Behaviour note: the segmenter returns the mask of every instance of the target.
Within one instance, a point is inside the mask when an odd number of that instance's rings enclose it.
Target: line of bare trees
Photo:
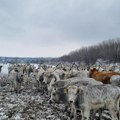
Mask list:
[[[78,50],[73,51],[71,52],[67,55],[61,56],[59,59],[59,61],[68,62],[85,62],[87,64],[94,64],[98,59],[109,60],[111,62],[120,62],[120,38],[116,38],[118,39],[113,39],[106,41],[105,41],[100,44],[87,47],[84,47]]]

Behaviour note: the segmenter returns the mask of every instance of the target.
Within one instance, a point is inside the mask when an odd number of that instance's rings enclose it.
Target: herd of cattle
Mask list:
[[[43,64],[39,65],[37,69],[34,65],[28,64],[23,65],[19,64],[10,65],[8,68],[8,77],[9,91],[19,93],[23,90],[28,87],[31,89],[35,88],[42,92],[43,94],[46,93],[50,96],[49,103],[61,103],[65,104],[65,112],[66,110],[70,111],[70,115],[73,120],[77,120],[77,112],[80,111],[81,113],[81,120],[89,120],[90,117],[92,120],[96,119],[95,118],[96,113],[99,113],[99,119],[101,119],[101,115],[104,109],[108,109],[111,115],[112,119],[113,120],[120,120],[120,109],[119,111],[120,103],[120,69],[119,65],[117,69],[117,73],[114,69],[110,69],[109,66],[99,66],[99,67],[94,65],[92,66],[79,66],[74,63],[70,65],[67,65],[59,64],[54,67],[45,65]],[[92,114],[90,114],[91,112],[92,110]]]

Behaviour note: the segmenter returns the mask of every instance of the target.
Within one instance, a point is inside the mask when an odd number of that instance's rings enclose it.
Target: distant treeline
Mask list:
[[[46,58],[40,57],[36,58],[24,57],[0,57],[0,63],[12,63],[10,64],[19,63],[33,63],[37,64],[46,63],[52,61],[54,61],[55,58],[49,58],[51,57]]]
[[[68,62],[83,62],[87,64],[94,64],[98,59],[109,60],[111,62],[120,62],[120,38],[116,38],[118,39],[113,39],[105,41],[97,45],[90,46],[88,47],[84,47],[82,48],[71,52],[67,55],[61,56],[59,59],[59,61]]]

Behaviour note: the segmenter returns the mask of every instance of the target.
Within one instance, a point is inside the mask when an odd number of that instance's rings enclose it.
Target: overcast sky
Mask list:
[[[107,40],[112,38],[116,38],[120,37],[120,0],[0,0],[0,56],[24,57],[57,57],[68,53],[73,50],[86,46],[97,44],[103,41],[103,40]]]

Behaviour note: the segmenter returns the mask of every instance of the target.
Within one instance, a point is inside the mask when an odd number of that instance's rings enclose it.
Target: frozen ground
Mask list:
[[[63,114],[64,105],[61,104],[57,105],[50,104],[48,103],[48,99],[49,99],[47,95],[43,95],[35,90],[28,90],[24,91],[20,94],[12,93],[7,90],[8,88],[8,86],[3,86],[5,87],[0,87],[0,120],[65,120],[64,113]],[[67,118],[68,120],[70,119],[68,118]]]
[[[5,86],[5,84],[2,80],[2,84],[0,84],[0,120],[73,120],[69,117],[69,113],[63,111],[65,107],[63,104],[49,104],[48,102],[49,98],[48,95],[44,94],[44,95],[39,92],[35,89],[21,91],[23,92],[21,94],[17,94],[13,92],[14,93],[9,92],[8,87],[8,85]],[[111,120],[111,118],[107,110],[103,114],[103,119],[101,120]],[[79,118],[78,120],[80,120]]]

